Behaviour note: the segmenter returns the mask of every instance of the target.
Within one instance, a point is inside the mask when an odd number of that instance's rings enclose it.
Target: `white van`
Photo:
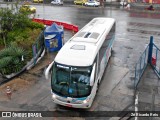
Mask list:
[[[63,0],[52,0],[51,4],[54,5],[63,5]]]

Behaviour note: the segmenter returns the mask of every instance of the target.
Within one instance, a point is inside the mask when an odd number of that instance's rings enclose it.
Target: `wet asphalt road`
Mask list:
[[[130,10],[130,11],[117,7],[95,8],[79,6],[52,6],[34,5],[37,9],[36,17],[47,19],[51,19],[71,23],[77,25],[81,28],[91,20],[95,17],[112,17],[116,19],[116,34],[115,41],[111,58],[105,72],[99,88],[98,94],[97,94],[93,104],[89,111],[120,111],[132,105],[134,101],[133,97],[134,93],[134,86],[133,88],[134,80],[134,67],[145,47],[149,42],[149,38],[152,34],[155,39],[155,43],[160,47],[160,23],[159,21],[160,15],[156,13],[152,12],[143,12],[136,10]],[[64,107],[54,104],[51,99],[50,90],[50,80],[46,80],[44,76],[44,72],[45,68],[55,57],[56,53],[48,53],[42,61],[35,67],[31,70],[23,74],[19,77],[15,79],[11,82],[6,84],[11,86],[13,90],[12,100],[7,99],[4,93],[4,89],[5,85],[1,86],[0,99],[0,110],[22,110],[55,111],[63,111],[67,110],[72,111],[78,110]],[[66,41],[72,36],[72,32],[66,31],[64,36]],[[82,118],[67,118],[70,119],[84,119]],[[60,120],[65,118],[54,118]],[[100,118],[105,120],[110,118]],[[13,118],[13,120],[17,120],[17,118]],[[86,118],[87,120],[94,118]],[[29,118],[25,118],[26,120],[31,119]],[[53,118],[49,118],[47,119],[52,120]],[[98,119],[97,117],[93,119]]]

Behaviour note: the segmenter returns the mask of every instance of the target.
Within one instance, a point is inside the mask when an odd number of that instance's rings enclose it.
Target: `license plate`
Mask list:
[[[65,105],[68,107],[72,107],[72,105],[68,104]]]

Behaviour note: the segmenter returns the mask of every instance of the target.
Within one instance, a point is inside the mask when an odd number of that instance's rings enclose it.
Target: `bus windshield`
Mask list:
[[[91,91],[90,80],[91,71],[92,67],[91,66],[87,67],[75,67],[67,66],[55,63],[54,62],[53,69],[51,83],[52,91],[58,94],[59,95],[67,97],[72,97],[76,98],[81,97],[85,97],[89,95]]]

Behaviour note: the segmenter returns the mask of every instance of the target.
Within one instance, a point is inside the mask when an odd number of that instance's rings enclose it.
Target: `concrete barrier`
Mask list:
[[[75,31],[73,32],[78,32],[78,26],[71,24],[63,22],[56,21],[52,20],[48,20],[37,18],[33,18],[32,21],[44,24],[49,26],[53,24],[54,23],[55,23],[64,27],[65,29]]]

